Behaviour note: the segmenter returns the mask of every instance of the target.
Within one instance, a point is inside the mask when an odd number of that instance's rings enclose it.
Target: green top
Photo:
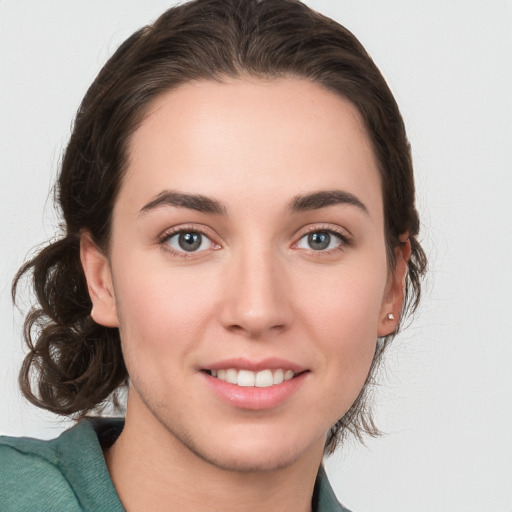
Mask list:
[[[123,512],[124,510],[111,479],[101,450],[111,445],[119,435],[124,425],[124,419],[89,418],[82,421],[53,440],[45,441],[29,438],[0,437],[0,511],[5,512],[24,512],[28,511],[47,512],[71,512],[80,511]],[[318,475],[313,498],[313,510],[320,512],[349,512],[337,502],[322,466]]]

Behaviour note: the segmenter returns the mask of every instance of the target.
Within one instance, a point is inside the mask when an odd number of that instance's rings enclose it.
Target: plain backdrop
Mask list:
[[[397,338],[388,354],[376,397],[377,421],[387,433],[383,438],[368,441],[366,447],[351,441],[327,461],[328,474],[341,501],[357,512],[387,511],[510,512],[512,508],[512,2],[508,0],[385,0],[311,0],[306,3],[341,22],[359,37],[383,72],[401,107],[413,149],[420,211],[423,219],[422,239],[431,261],[423,304],[412,325]],[[0,328],[0,434],[54,437],[69,423],[26,404],[17,390],[16,377],[23,354],[20,313],[10,303],[10,280],[30,249],[53,235],[59,221],[52,206],[51,187],[79,100],[105,60],[131,32],[149,22],[173,3],[161,0],[44,0],[0,0]]]

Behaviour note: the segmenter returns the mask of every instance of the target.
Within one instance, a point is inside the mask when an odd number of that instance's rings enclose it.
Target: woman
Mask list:
[[[20,270],[14,284],[31,271],[39,305],[25,321],[29,351],[20,375],[23,392],[33,403],[56,413],[84,418],[114,399],[120,389],[128,388],[125,421],[85,419],[52,443],[7,438],[2,441],[1,510],[199,510],[341,510],[321,468],[322,458],[348,433],[377,435],[367,403],[368,390],[385,347],[398,331],[402,317],[417,306],[426,259],[417,238],[419,228],[409,147],[398,108],[383,78],[360,44],[346,29],[293,0],[200,0],[172,9],[128,39],[107,63],[83,99],[58,179],[58,198],[66,225],[65,233]]]

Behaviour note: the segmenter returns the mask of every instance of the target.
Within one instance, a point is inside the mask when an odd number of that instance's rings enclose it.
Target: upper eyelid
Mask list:
[[[343,239],[349,240],[353,238],[352,233],[348,229],[326,223],[327,224],[319,223],[317,224],[313,224],[302,228],[296,232],[295,237],[297,240],[308,234],[313,233],[319,231],[323,231],[333,233],[339,236]]]
[[[180,225],[173,227],[168,228],[162,231],[158,238],[162,240],[169,238],[179,233],[186,232],[196,232],[208,237],[211,241],[215,236],[212,229],[205,226],[195,224],[191,225]]]

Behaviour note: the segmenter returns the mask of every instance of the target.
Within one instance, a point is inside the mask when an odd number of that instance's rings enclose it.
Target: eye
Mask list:
[[[197,231],[188,230],[186,231],[180,231],[170,235],[164,239],[164,243],[168,245],[173,250],[181,253],[186,252],[190,253],[203,251],[212,247],[212,241],[204,234]]]
[[[331,231],[320,230],[318,231],[311,232],[301,237],[297,243],[297,248],[318,251],[324,251],[340,247],[344,241],[342,236]]]

